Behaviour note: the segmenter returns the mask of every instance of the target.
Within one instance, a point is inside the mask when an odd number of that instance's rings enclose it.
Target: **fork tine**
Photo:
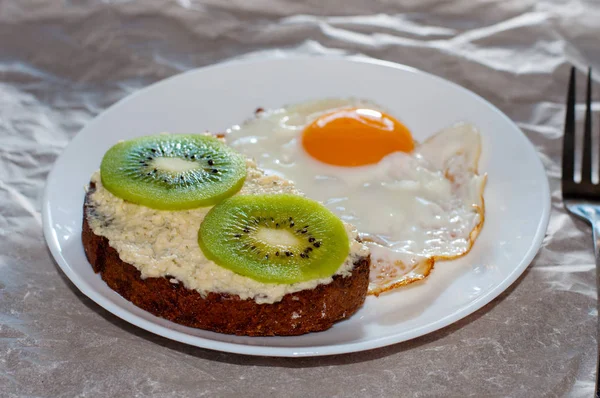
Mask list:
[[[566,113],[563,142],[562,165],[563,193],[565,190],[564,182],[572,182],[574,178],[574,172],[575,132],[575,84],[576,80],[575,73],[575,67],[571,67],[570,79],[567,98]]]
[[[591,121],[591,66],[588,70],[587,90],[586,99],[586,109],[584,131],[583,156],[582,161],[582,182],[591,183],[592,165],[592,153],[591,130],[592,130]]]

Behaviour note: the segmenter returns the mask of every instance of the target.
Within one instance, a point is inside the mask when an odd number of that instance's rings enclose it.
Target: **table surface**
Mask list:
[[[597,1],[463,0],[442,1],[428,0],[358,0],[332,1],[304,0],[181,0],[175,1],[129,0],[3,0],[0,5],[0,195],[0,396],[73,396],[248,396],[433,397],[438,396],[589,397],[594,389],[597,320],[595,267],[589,227],[564,212],[559,189],[561,144],[566,86],[571,64],[583,71],[589,64],[600,72],[600,5]],[[534,262],[514,285],[486,307],[450,327],[411,341],[362,353],[316,358],[286,359],[242,356],[200,349],[158,337],[122,321],[86,298],[61,272],[45,246],[41,226],[42,189],[53,162],[83,125],[116,101],[156,81],[190,69],[242,56],[287,56],[302,54],[359,54],[410,65],[453,81],[485,97],[515,121],[536,147],[547,170],[552,192],[552,213],[547,235]],[[594,121],[598,121],[600,88],[596,82]]]

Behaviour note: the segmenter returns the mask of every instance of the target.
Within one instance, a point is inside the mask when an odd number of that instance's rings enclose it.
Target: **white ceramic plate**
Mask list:
[[[57,262],[68,277],[84,294],[115,315],[144,329],[171,339],[205,348],[254,355],[277,356],[312,356],[354,352],[394,344],[429,333],[452,323],[481,308],[510,286],[529,265],[541,244],[549,219],[550,197],[545,171],[532,145],[514,123],[484,99],[450,82],[405,66],[386,62],[354,59],[296,58],[237,62],[195,70],[155,84],[117,103],[94,120],[77,135],[57,161],[48,178],[43,207],[43,225],[47,242]],[[257,107],[274,107],[322,97],[358,97],[372,100],[384,106],[409,127],[418,141],[458,121],[469,121],[478,126],[483,134],[483,149],[479,172],[488,172],[488,183],[485,191],[486,219],[483,230],[469,255],[455,261],[438,263],[433,273],[426,281],[378,298],[368,297],[363,308],[350,319],[337,324],[328,331],[295,337],[237,337],[184,327],[154,316],[136,307],[109,288],[92,269],[85,256],[80,238],[84,189],[92,173],[98,169],[104,152],[119,140],[166,131],[174,133],[218,132],[251,116]]]

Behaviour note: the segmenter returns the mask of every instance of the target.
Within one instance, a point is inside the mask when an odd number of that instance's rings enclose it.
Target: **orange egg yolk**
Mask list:
[[[360,108],[338,110],[320,117],[305,129],[302,136],[302,144],[305,150],[314,158],[325,163],[338,166],[359,166],[377,163],[388,154],[398,151],[411,152],[415,146],[410,131],[401,123],[391,116],[376,110]]]

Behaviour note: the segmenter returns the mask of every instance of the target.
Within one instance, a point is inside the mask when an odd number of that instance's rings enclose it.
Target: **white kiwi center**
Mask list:
[[[284,229],[278,229],[262,227],[259,227],[254,234],[254,238],[266,245],[272,247],[277,247],[277,246],[286,248],[295,247],[301,244],[301,242],[293,233],[288,230]]]
[[[171,173],[176,174],[185,172],[200,168],[200,164],[190,161],[175,157],[157,157],[152,160],[151,166],[162,171]]]

